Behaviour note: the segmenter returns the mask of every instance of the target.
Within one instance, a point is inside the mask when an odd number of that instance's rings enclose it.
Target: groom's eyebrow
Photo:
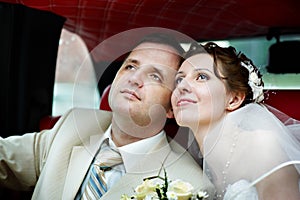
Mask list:
[[[131,63],[138,65],[140,62],[139,61],[135,59],[130,58],[125,61],[126,64]]]
[[[159,74],[162,79],[162,81],[164,81],[166,76],[168,75],[167,72],[166,72],[162,70],[158,67],[157,66],[155,63],[153,64],[152,64],[149,66],[155,73]]]

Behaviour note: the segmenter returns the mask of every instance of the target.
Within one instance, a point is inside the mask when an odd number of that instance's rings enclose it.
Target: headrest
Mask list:
[[[300,68],[298,59],[300,55],[300,41],[284,41],[282,42],[278,42],[270,46],[269,51],[269,64],[267,67],[267,71],[271,73],[300,73]]]
[[[100,110],[104,110],[111,111],[111,108],[110,108],[108,99],[109,93],[111,86],[112,85],[108,85],[104,90],[101,96],[100,104],[99,108]]]

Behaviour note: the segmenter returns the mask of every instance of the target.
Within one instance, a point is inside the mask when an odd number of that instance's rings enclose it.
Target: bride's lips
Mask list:
[[[188,98],[183,98],[178,100],[176,105],[178,106],[189,105],[187,104],[192,104],[196,103],[196,101]]]
[[[128,95],[126,96],[130,98],[130,99],[134,98],[140,101],[142,99],[140,97],[135,91],[127,89],[124,89],[120,91],[122,93],[126,95]]]

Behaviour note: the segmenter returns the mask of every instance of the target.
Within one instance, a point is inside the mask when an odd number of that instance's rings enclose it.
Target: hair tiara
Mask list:
[[[245,67],[249,72],[248,84],[252,90],[253,96],[252,100],[256,103],[260,103],[264,98],[263,87],[263,83],[261,78],[258,74],[258,70],[250,63],[252,62],[245,60],[247,61],[241,61],[241,66]]]

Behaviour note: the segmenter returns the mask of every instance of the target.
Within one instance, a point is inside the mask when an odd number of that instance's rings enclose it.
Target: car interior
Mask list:
[[[241,1],[207,0],[164,0],[160,1],[152,0],[81,0],[77,1],[71,0],[43,0],[39,1],[31,0],[22,1],[16,0],[0,0],[0,21],[2,28],[0,32],[1,100],[2,111],[0,115],[1,129],[1,137],[40,131],[52,128],[63,113],[73,107],[84,107],[111,111],[107,101],[110,85],[116,72],[122,63],[122,58],[110,58],[115,54],[116,48],[105,45],[100,49],[96,47],[120,33],[133,29],[148,27],[156,27],[174,30],[184,34],[200,43],[213,41],[221,45],[233,45],[239,50],[245,52],[261,69],[265,86],[265,98],[264,103],[275,108],[296,120],[300,120],[300,69],[299,65],[300,47],[300,1],[292,0],[245,0]],[[30,192],[17,192],[0,188],[0,198],[13,199],[30,199]],[[165,130],[172,139],[178,127],[174,119],[166,122]],[[125,38],[120,47],[128,48],[133,42],[138,40],[141,36],[136,34],[135,37]],[[184,48],[188,48],[187,41],[183,38],[178,38]],[[179,143],[186,145],[184,139],[178,136]],[[284,121],[286,116],[277,116],[280,120]],[[75,89],[80,92],[74,94]]]

